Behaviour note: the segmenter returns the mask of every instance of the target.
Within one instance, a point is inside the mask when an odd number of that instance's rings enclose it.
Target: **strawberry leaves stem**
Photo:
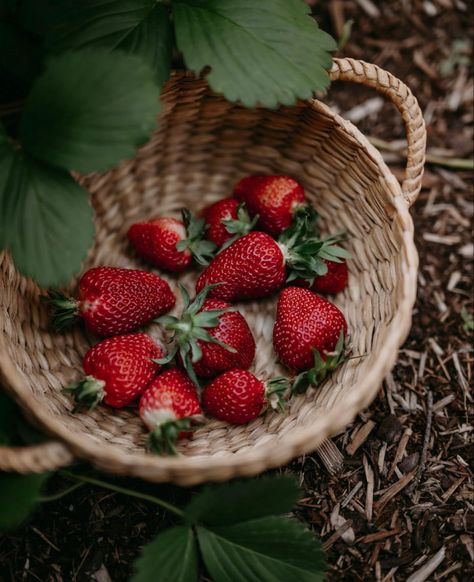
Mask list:
[[[51,309],[52,313],[52,325],[56,331],[61,331],[70,327],[76,322],[79,315],[79,306],[77,301],[71,298],[69,298],[57,290],[51,290],[45,295],[40,296],[41,301],[47,303]]]
[[[178,242],[175,247],[179,251],[189,250],[198,264],[205,266],[209,264],[210,260],[214,257],[217,246],[212,242],[203,238],[206,230],[205,220],[202,218],[198,219],[187,209],[183,208],[181,211],[183,220],[186,230],[187,238]]]
[[[105,389],[104,391],[105,382],[91,376],[86,376],[85,378],[75,383],[64,389],[65,393],[73,394],[76,401],[76,405],[72,411],[75,412],[83,407],[87,407],[89,410],[93,410],[103,399],[105,395]]]

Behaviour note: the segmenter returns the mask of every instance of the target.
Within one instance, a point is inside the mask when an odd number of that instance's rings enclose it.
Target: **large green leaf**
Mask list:
[[[92,219],[92,209],[89,202],[87,192],[78,185],[67,172],[47,166],[16,150],[8,142],[0,127],[0,248],[6,248],[10,250],[17,268],[24,274],[33,277],[41,286],[58,285],[65,283],[80,270],[81,263],[92,243],[94,230]]]
[[[201,522],[210,525],[226,525],[271,515],[277,515],[290,512],[294,506],[299,496],[299,489],[295,478],[289,477],[267,477],[244,481],[236,481],[221,485],[211,485],[206,487],[194,497],[185,510],[186,518],[193,523]]]
[[[141,557],[134,564],[136,572],[131,582],[150,582],[154,581],[173,582],[195,582],[198,577],[198,569],[197,546],[194,534],[190,527],[179,526],[167,530],[157,536],[151,543],[144,547]]]
[[[171,59],[172,39],[168,8],[154,0],[89,0],[85,3],[74,0],[65,0],[56,8],[56,25],[50,37],[50,47],[54,52],[87,47],[103,47],[111,50],[120,49],[143,58],[155,70],[157,83],[161,84],[169,76]]]
[[[51,59],[44,74],[36,81],[26,102],[20,126],[20,137],[25,151],[42,160],[69,170],[84,172],[104,170],[124,158],[132,156],[138,146],[145,142],[156,125],[156,119],[159,108],[158,92],[151,69],[139,57],[122,54],[117,56],[104,49],[85,49],[75,52],[71,52]]]
[[[212,67],[207,79],[213,89],[224,94],[231,101],[240,101],[247,106],[262,105],[275,108],[279,103],[290,105],[298,98],[309,98],[315,90],[321,90],[329,84],[329,77],[326,70],[332,65],[329,51],[336,49],[336,44],[331,37],[319,29],[316,22],[309,15],[309,7],[301,0],[172,0],[172,6],[178,47],[183,53],[187,67],[198,73],[206,66]]]
[[[324,554],[310,532],[297,522],[286,518],[276,517],[268,517],[229,526],[210,529],[198,527],[198,538],[205,565],[213,581],[220,582],[286,582],[296,580],[300,582],[323,582],[325,567]]]
[[[46,474],[27,476],[23,476],[4,473],[0,473],[0,530],[9,529],[18,525],[28,516],[37,502],[42,487],[46,478]]]

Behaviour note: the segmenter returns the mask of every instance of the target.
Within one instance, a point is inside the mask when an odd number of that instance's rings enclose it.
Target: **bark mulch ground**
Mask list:
[[[377,400],[334,442],[344,459],[341,471],[332,477],[317,454],[300,459],[283,470],[298,474],[304,492],[295,514],[320,536],[330,561],[329,581],[379,580],[384,581],[462,580],[471,573],[474,558],[473,537],[472,427],[473,398],[470,390],[473,362],[471,322],[473,308],[472,283],[474,247],[472,241],[473,212],[471,159],[473,139],[473,80],[469,60],[472,48],[472,3],[460,0],[334,0],[330,3],[310,1],[323,27],[339,38],[347,36],[348,21],[353,20],[352,33],[339,53],[379,64],[404,80],[418,97],[427,121],[429,158],[422,192],[413,209],[420,260],[419,289],[411,333],[399,355],[398,364],[386,380]],[[138,551],[166,522],[166,517],[147,504],[93,487],[83,487],[61,500],[44,504],[26,526],[0,540],[0,580],[78,581],[95,579],[101,582],[127,580]],[[396,176],[403,176],[403,125],[395,109],[369,90],[338,83],[331,90],[329,102],[376,141]],[[129,485],[183,503],[190,492],[174,487],[154,487],[128,481]],[[67,482],[55,476],[50,490],[62,489]]]

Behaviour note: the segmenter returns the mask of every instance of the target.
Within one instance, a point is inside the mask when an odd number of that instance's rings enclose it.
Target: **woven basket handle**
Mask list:
[[[71,452],[61,443],[57,441],[49,441],[37,445],[22,447],[16,447],[0,446],[0,471],[12,472],[24,474],[39,473],[55,470],[73,463],[74,458]]]
[[[356,82],[373,88],[385,95],[393,102],[403,117],[407,136],[407,162],[404,179],[402,185],[402,194],[410,207],[415,201],[421,188],[425,160],[426,140],[426,129],[421,110],[416,99],[409,88],[401,81],[388,72],[375,65],[363,61],[346,58],[339,59],[335,58],[330,73],[331,81],[340,80]]]

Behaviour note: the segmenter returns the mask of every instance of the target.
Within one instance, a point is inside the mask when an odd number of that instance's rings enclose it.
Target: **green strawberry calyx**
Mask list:
[[[195,373],[193,364],[201,360],[203,355],[200,342],[217,344],[231,353],[236,353],[235,349],[212,336],[208,330],[217,327],[220,321],[220,317],[225,313],[236,311],[234,307],[201,311],[209,292],[221,283],[207,286],[191,301],[188,291],[184,286],[180,285],[183,302],[183,311],[180,318],[165,315],[154,320],[163,326],[168,331],[174,332],[170,340],[174,345],[165,358],[153,360],[157,364],[163,365],[167,364],[179,353],[186,371],[193,382],[199,387],[200,383]]]
[[[48,304],[52,312],[52,325],[56,331],[61,331],[70,327],[75,323],[80,316],[79,302],[77,300],[68,297],[56,290],[49,290],[47,294],[39,297],[44,302]]]
[[[265,393],[266,399],[269,405],[273,410],[277,410],[284,411],[286,407],[286,400],[284,396],[287,391],[289,387],[289,382],[287,378],[281,377],[277,377],[265,382]]]
[[[284,257],[288,274],[287,279],[288,283],[297,279],[307,280],[311,287],[316,277],[325,275],[328,271],[326,261],[341,262],[351,258],[350,253],[338,245],[345,237],[341,232],[323,239],[316,235],[315,224],[317,217],[310,212],[309,214],[300,214],[293,222],[281,235],[277,243]]]
[[[175,456],[177,453],[175,445],[179,437],[182,432],[190,432],[196,429],[195,423],[200,419],[197,417],[184,417],[179,419],[171,419],[165,422],[158,424],[149,434],[147,441],[147,449],[151,452],[157,454]]]
[[[83,407],[93,410],[105,397],[105,382],[92,376],[88,376],[74,383],[62,391],[72,394],[76,401],[76,405],[73,411],[76,411]]]
[[[237,208],[237,218],[222,219],[222,223],[225,227],[228,233],[234,235],[223,244],[219,252],[231,245],[234,241],[252,231],[255,227],[259,219],[259,215],[258,214],[251,218],[247,210],[245,203],[240,203]]]
[[[313,367],[299,374],[295,379],[292,388],[292,394],[302,394],[311,386],[318,386],[336,369],[347,359],[350,352],[350,338],[345,336],[344,331],[341,329],[338,341],[333,352],[326,353],[324,359],[318,350],[313,349],[314,365]]]
[[[217,247],[213,242],[204,239],[206,227],[205,220],[202,218],[199,219],[192,215],[190,211],[182,208],[181,212],[184,225],[185,225],[187,238],[180,241],[176,244],[176,249],[181,252],[186,250],[190,251],[193,257],[199,265],[207,266],[212,258],[214,258]]]

